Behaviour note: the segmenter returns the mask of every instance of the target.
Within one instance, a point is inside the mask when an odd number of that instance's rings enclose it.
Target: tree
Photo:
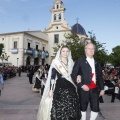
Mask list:
[[[60,45],[61,44],[56,44],[56,47],[53,47],[54,51],[57,52],[60,46],[64,44],[68,45],[71,51],[71,54],[74,61],[80,57],[84,55],[84,45],[82,41],[77,34],[76,34],[72,32],[64,35],[66,39],[67,40],[63,41],[64,42]]]
[[[2,53],[2,48],[3,50],[4,46],[3,44],[0,44],[0,58],[2,61],[3,63],[3,59],[4,60],[8,61],[8,58],[11,56],[7,56],[7,54],[6,53]]]
[[[83,38],[79,38],[79,36],[75,33],[72,32],[64,35],[66,39],[67,40],[63,41],[63,44],[67,44],[69,47],[70,48],[73,60],[76,61],[77,58],[78,60],[78,58],[83,56],[84,54],[84,48],[85,44],[83,40],[81,39]],[[91,33],[93,32],[87,32],[90,34],[90,38],[91,42],[95,44],[96,47],[95,58],[100,60],[102,66],[104,66],[104,65],[108,60],[107,50],[105,50],[105,48],[102,43],[101,43],[98,41],[96,41],[96,37],[95,34]],[[57,51],[62,44],[60,45],[61,44],[57,44],[57,46],[53,48],[56,53]]]
[[[91,42],[95,44],[96,48],[95,50],[95,54],[94,57],[100,61],[102,66],[104,66],[106,62],[110,61],[108,60],[108,56],[107,51],[103,45],[103,44],[107,44],[105,43],[101,43],[98,41],[96,41],[96,37],[95,34],[92,33],[92,31],[87,33],[91,34],[90,35]]]
[[[109,56],[110,62],[116,67],[120,66],[120,46],[117,46],[113,48],[112,51],[112,52]]]

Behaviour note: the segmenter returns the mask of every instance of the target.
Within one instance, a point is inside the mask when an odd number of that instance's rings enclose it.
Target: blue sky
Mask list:
[[[112,52],[112,48],[118,45],[120,45],[120,0],[62,0],[66,8],[65,14],[65,18],[68,22],[69,27],[75,24],[78,16],[79,20],[79,24],[80,24],[85,28],[86,32],[94,30],[93,31],[93,33],[95,33],[97,40],[102,43],[107,43],[104,45],[110,54]],[[50,10],[53,5],[54,0],[0,0],[0,33],[4,33],[21,31],[32,30],[39,30],[43,31],[48,25],[51,19],[51,15]]]

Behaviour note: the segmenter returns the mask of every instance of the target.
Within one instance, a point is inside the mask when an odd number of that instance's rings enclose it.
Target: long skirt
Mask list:
[[[81,114],[79,102],[78,97],[75,86],[70,82],[64,78],[58,78],[56,84],[55,90],[54,92],[52,105],[51,114],[51,120],[80,120],[81,116]]]
[[[36,92],[40,92],[41,86],[41,81],[36,77],[35,83],[34,84],[32,88],[33,91]]]
[[[36,80],[35,83],[34,88],[40,89],[41,87],[41,82],[36,76]]]

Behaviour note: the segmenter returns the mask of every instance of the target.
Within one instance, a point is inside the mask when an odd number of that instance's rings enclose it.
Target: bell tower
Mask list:
[[[58,44],[64,43],[62,42],[66,40],[66,39],[64,35],[68,33],[70,33],[71,29],[71,28],[68,27],[68,23],[65,19],[64,16],[65,10],[66,10],[64,5],[62,1],[60,0],[54,0],[54,3],[51,9],[50,10],[51,14],[51,18],[50,22],[44,32],[45,33],[48,35],[48,43],[49,49],[48,47],[49,51],[48,49],[49,53],[49,61],[52,61],[54,59],[55,55],[55,53],[53,47],[55,47],[57,43]]]
[[[57,26],[60,26],[58,25],[68,28],[68,23],[65,19],[64,16],[65,10],[66,10],[64,5],[62,1],[60,0],[55,0],[54,3],[54,4],[50,11],[52,14],[51,18],[51,22],[49,24],[47,30],[49,30],[53,28],[55,25],[57,29]]]
[[[59,22],[64,21],[64,14],[65,10],[66,10],[62,1],[60,0],[55,0],[54,5],[51,9],[52,10],[50,10],[52,14],[52,18],[51,22]]]

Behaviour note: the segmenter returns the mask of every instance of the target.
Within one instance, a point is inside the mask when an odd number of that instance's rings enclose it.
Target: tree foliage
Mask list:
[[[108,58],[108,56],[107,51],[103,45],[103,44],[107,44],[105,43],[101,43],[98,41],[96,41],[96,37],[95,34],[91,33],[93,32],[88,32],[90,35],[91,42],[95,44],[96,48],[94,57],[100,61],[102,66],[104,66],[105,63],[109,61]]]
[[[66,39],[67,40],[63,41],[64,42],[60,45],[61,44],[57,44],[57,46],[53,48],[55,52],[59,49],[60,46],[64,44],[68,45],[71,51],[72,57],[74,61],[80,57],[84,55],[84,45],[81,41],[81,40],[78,35],[72,32],[64,35]]]
[[[66,39],[67,40],[63,41],[63,45],[64,44],[68,45],[71,51],[72,57],[74,61],[80,57],[82,57],[84,54],[84,45],[85,45],[81,38],[78,38],[80,37],[76,34],[71,32],[71,33],[66,34],[64,35]],[[95,44],[96,48],[95,56],[94,56],[95,58],[100,60],[101,64],[104,65],[108,60],[108,58],[107,51],[103,45],[103,44],[98,41],[96,41],[96,37],[95,36],[92,32],[88,32],[90,35],[91,42]],[[56,53],[57,51],[62,44],[60,45],[61,44],[57,44],[57,46],[53,48]]]
[[[112,51],[112,52],[109,56],[110,62],[116,67],[120,66],[120,46],[117,46],[113,48]]]

